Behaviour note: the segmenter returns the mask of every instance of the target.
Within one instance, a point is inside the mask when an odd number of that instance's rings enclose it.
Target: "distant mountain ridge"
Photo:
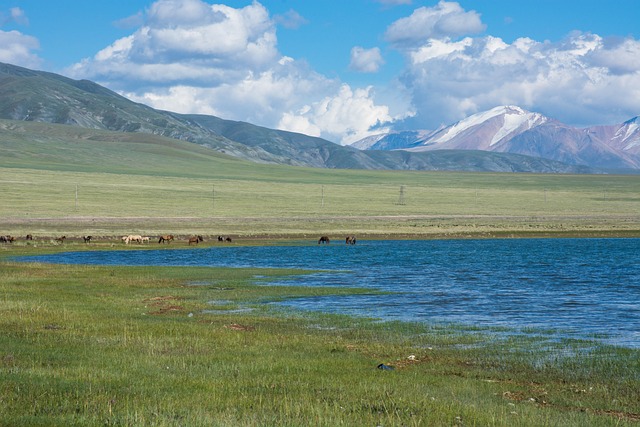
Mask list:
[[[119,132],[151,134],[191,142],[222,153],[255,162],[327,168],[418,170],[451,170],[549,173],[597,173],[597,169],[580,165],[577,161],[568,164],[546,158],[536,158],[513,153],[451,148],[442,145],[442,150],[423,151],[415,144],[416,151],[389,151],[391,144],[384,149],[363,151],[354,147],[342,146],[323,139],[297,133],[265,128],[247,123],[221,119],[214,116],[176,113],[154,109],[143,104],[133,102],[93,82],[85,80],[74,80],[52,73],[31,70],[0,62],[0,119],[53,123],[62,125]],[[397,147],[405,147],[408,142],[424,137],[424,133],[416,132]]]
[[[517,106],[501,106],[468,117],[456,123],[434,131],[405,131],[373,136],[356,142],[351,146],[366,150],[404,150],[412,152],[422,152],[447,149],[454,150],[476,150],[517,154],[558,161],[569,164],[590,166],[596,168],[621,169],[640,169],[640,119],[636,117],[622,124],[609,126],[596,126],[583,129],[574,128],[541,114],[527,111]]]

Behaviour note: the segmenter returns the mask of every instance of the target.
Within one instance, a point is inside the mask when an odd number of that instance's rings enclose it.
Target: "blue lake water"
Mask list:
[[[359,241],[355,247],[337,243],[320,245],[247,247],[233,246],[169,250],[71,252],[37,257],[25,257],[20,260],[75,264],[257,267],[315,269],[326,270],[321,273],[286,278],[274,283],[314,286],[352,286],[392,292],[389,296],[372,294],[295,299],[280,304],[295,308],[395,320],[435,323],[453,323],[484,327],[555,330],[559,336],[590,339],[640,349],[640,239],[514,239],[510,240],[443,240]]]

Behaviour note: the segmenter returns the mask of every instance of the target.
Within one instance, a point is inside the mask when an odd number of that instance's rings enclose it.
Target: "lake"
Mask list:
[[[319,245],[243,247],[234,245],[174,250],[72,252],[33,257],[24,257],[19,260],[77,264],[253,267],[316,269],[324,272],[281,279],[273,283],[312,286],[350,286],[392,292],[384,295],[371,294],[336,297],[301,298],[277,304],[294,308],[394,320],[440,324],[454,323],[479,327],[504,327],[519,330],[551,330],[558,336],[591,340],[640,349],[640,239],[509,239],[505,240],[360,240],[357,245],[347,246],[343,242]]]

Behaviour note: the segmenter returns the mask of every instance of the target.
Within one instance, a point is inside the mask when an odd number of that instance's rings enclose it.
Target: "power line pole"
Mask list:
[[[400,192],[398,202],[399,205],[405,205],[404,192],[405,187],[406,186],[402,185],[400,187]]]

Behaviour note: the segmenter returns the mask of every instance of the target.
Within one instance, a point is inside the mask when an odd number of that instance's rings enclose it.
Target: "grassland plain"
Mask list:
[[[16,235],[18,241],[0,246],[0,425],[292,425],[460,425],[532,426],[637,425],[640,419],[639,352],[581,342],[553,342],[523,338],[501,339],[491,330],[380,322],[335,316],[276,311],[266,302],[313,293],[340,294],[346,290],[264,286],[257,277],[295,273],[291,271],[243,269],[66,266],[13,263],[10,256],[58,251],[126,248],[118,239],[121,234],[233,235],[235,244],[283,243],[325,235],[379,238],[417,238],[559,236],[640,236],[640,176],[611,175],[545,175],[374,171],[309,169],[247,163],[184,142],[94,131],[71,134],[63,127],[41,125],[46,131],[24,135],[0,131],[0,235]],[[97,237],[93,245],[80,244],[81,235]],[[396,366],[392,372],[375,368],[382,363]],[[61,234],[70,238],[62,245],[52,240]],[[25,241],[25,234],[34,234],[35,241]],[[187,246],[181,239],[172,248]]]
[[[56,125],[0,120],[0,233],[21,236],[25,234],[77,237],[86,234],[109,237],[130,233],[153,234],[264,236],[314,236],[318,234],[356,234],[376,237],[398,236],[423,237],[546,235],[640,235],[640,175],[576,175],[343,170],[317,169],[250,163],[186,142],[150,135],[110,132]]]

